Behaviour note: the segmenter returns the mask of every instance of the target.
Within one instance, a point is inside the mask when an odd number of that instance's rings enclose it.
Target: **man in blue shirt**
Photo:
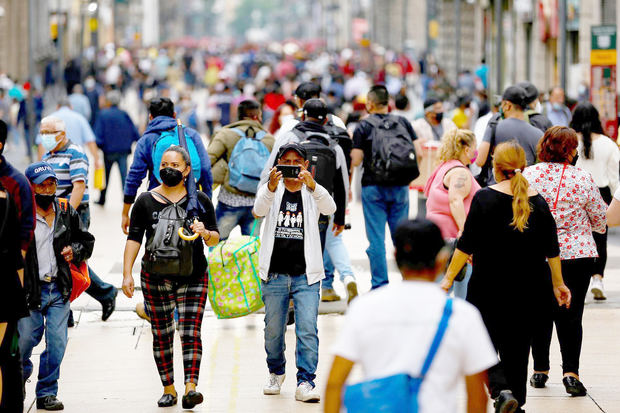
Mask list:
[[[124,190],[124,203],[122,215],[122,231],[128,235],[129,221],[129,213],[131,206],[135,200],[137,192],[147,174],[149,179],[148,190],[152,189],[160,184],[153,174],[154,168],[159,169],[159,165],[153,166],[153,151],[156,143],[162,133],[173,129],[177,126],[173,102],[168,98],[154,98],[149,104],[149,123],[144,134],[138,141],[134,151],[134,158],[126,179]],[[204,193],[211,197],[213,180],[211,172],[210,161],[205,147],[198,132],[191,128],[183,127],[185,134],[193,143],[200,159],[201,174],[197,184]]]
[[[106,96],[107,101],[110,106],[99,113],[98,118],[95,124],[96,145],[103,151],[104,159],[106,188],[102,189],[97,204],[101,205],[105,204],[107,185],[109,185],[109,180],[111,169],[116,162],[119,168],[122,184],[124,189],[127,172],[127,158],[131,151],[131,147],[132,143],[138,141],[140,136],[129,115],[118,107],[121,97],[120,92],[116,90],[111,90]]]
[[[47,116],[57,118],[63,121],[66,127],[66,134],[71,141],[82,148],[87,148],[93,157],[95,169],[99,169],[103,166],[99,158],[98,149],[95,140],[95,136],[91,127],[86,118],[79,113],[71,109],[71,103],[65,98],[60,101],[56,111]],[[40,135],[36,137],[36,143],[38,146],[39,158],[41,159],[46,150],[41,143]]]

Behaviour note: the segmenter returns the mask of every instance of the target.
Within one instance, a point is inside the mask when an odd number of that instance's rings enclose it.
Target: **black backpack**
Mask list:
[[[146,273],[162,276],[171,277],[186,277],[191,275],[193,271],[193,247],[192,242],[186,241],[179,237],[178,230],[185,227],[187,216],[186,210],[179,206],[187,197],[182,198],[179,202],[173,203],[161,194],[151,191],[151,194],[165,201],[167,206],[158,213],[158,221],[155,225],[153,234],[148,240],[145,247],[146,251],[143,260],[143,266]]]
[[[370,166],[370,172],[374,175],[376,183],[380,185],[407,185],[419,176],[419,172],[412,138],[406,128],[398,121],[397,117],[389,115],[384,118],[372,115],[365,120],[372,126],[372,158],[369,162]]]
[[[336,125],[333,121],[333,115],[328,114],[328,120],[324,126],[331,139],[336,141],[338,145],[342,148],[346,160],[347,166],[347,170],[350,171],[351,169],[351,154],[353,142],[347,130],[343,128]]]
[[[330,144],[330,141],[325,137],[318,134],[307,134],[297,129],[292,130],[300,139],[300,143],[306,151],[309,164],[308,169],[317,183],[324,187],[330,194],[333,194],[334,188],[334,180],[336,176],[337,168],[336,152]]]

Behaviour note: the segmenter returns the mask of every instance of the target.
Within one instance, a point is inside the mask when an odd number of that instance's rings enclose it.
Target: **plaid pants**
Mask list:
[[[187,283],[181,283],[153,276],[142,271],[141,276],[141,282],[145,303],[145,311],[150,318],[153,337],[153,353],[162,384],[166,386],[174,384],[173,365],[173,346],[175,329],[174,316],[174,308],[177,307],[179,315],[179,332],[182,346],[185,382],[197,383],[198,379],[202,354],[201,328],[204,310],[207,298],[207,275]]]

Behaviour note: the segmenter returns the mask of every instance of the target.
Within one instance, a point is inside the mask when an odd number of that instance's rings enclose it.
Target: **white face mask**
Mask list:
[[[543,110],[542,105],[539,100],[538,102],[537,100],[534,110],[538,113],[542,113]]]
[[[41,134],[40,136],[42,145],[45,149],[48,152],[54,149],[58,144],[56,140],[57,137],[59,133],[55,133],[57,134]]]

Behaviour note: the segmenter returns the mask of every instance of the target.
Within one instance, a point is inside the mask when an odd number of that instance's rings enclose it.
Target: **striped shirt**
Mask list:
[[[70,199],[70,197],[74,182],[84,181],[86,185],[85,191],[81,203],[83,205],[88,205],[89,200],[88,179],[88,171],[89,161],[84,151],[77,145],[70,141],[62,148],[56,152],[48,152],[43,157],[43,161],[48,162],[52,167],[56,174],[58,182],[56,196],[62,198]]]

